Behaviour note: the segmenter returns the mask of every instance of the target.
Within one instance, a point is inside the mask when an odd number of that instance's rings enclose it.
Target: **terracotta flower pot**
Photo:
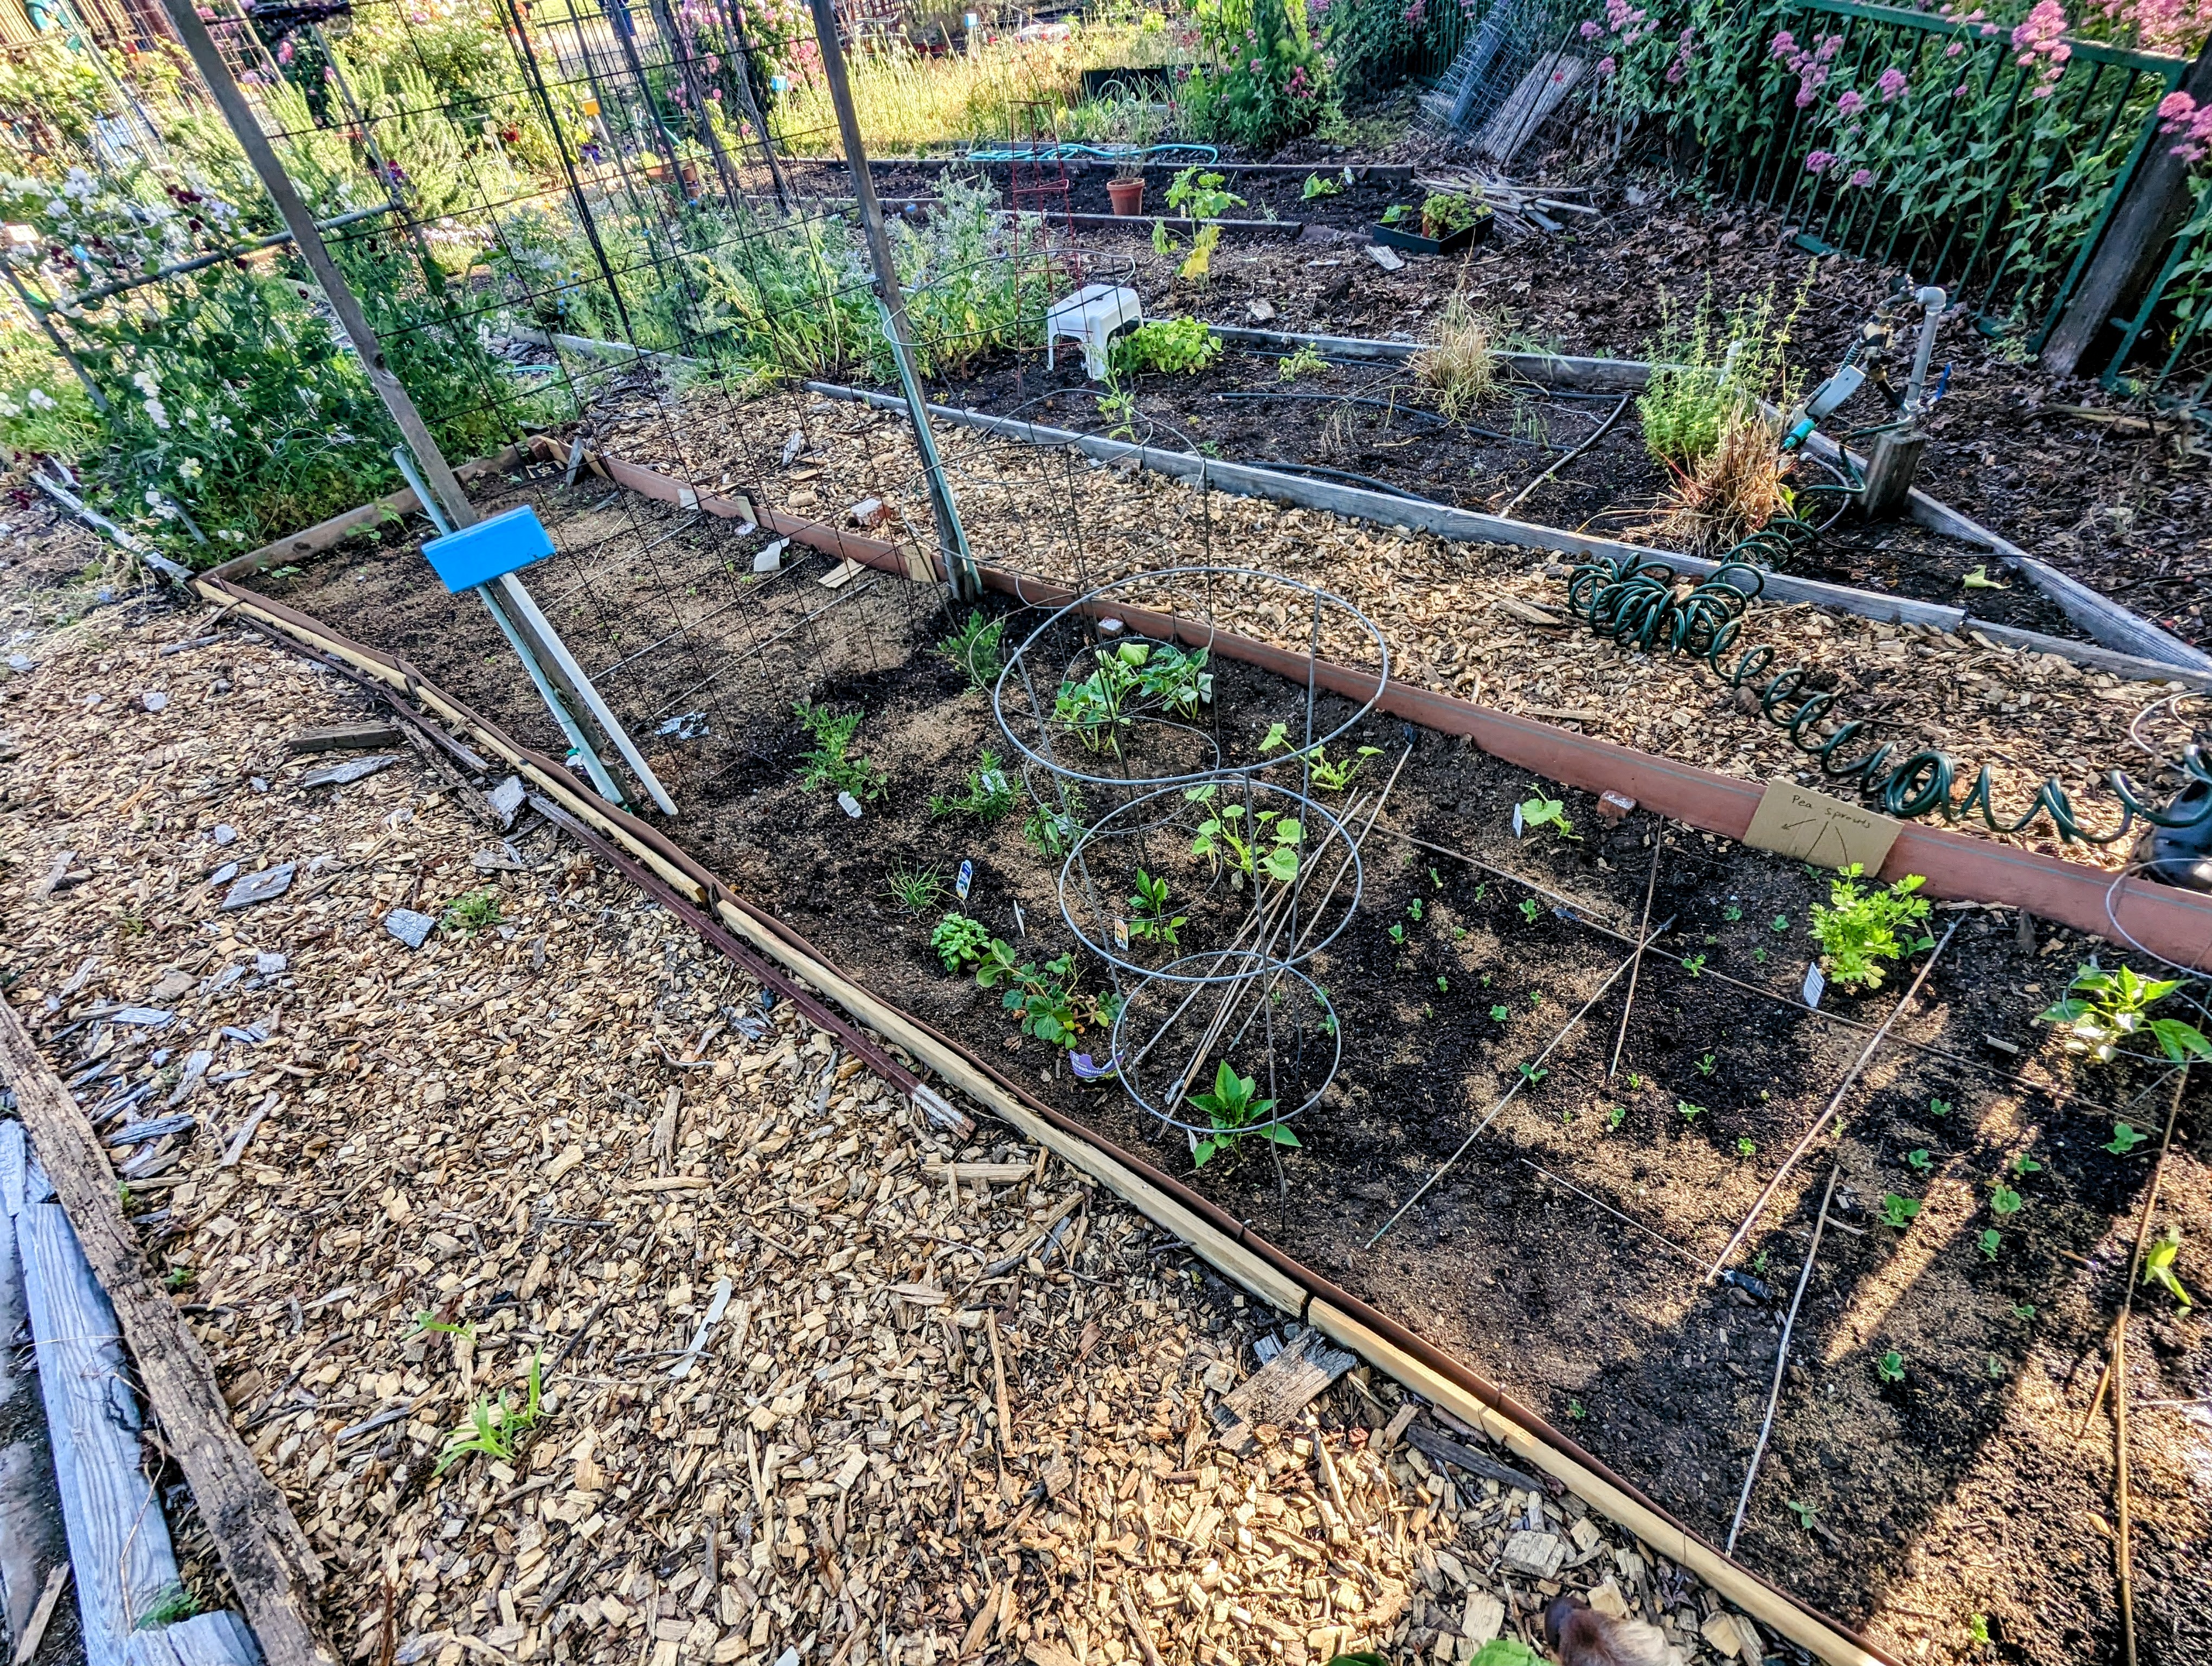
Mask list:
[[[1131,179],[1116,179],[1109,181],[1108,189],[1113,214],[1121,216],[1133,216],[1140,214],[1145,183],[1140,178]]]

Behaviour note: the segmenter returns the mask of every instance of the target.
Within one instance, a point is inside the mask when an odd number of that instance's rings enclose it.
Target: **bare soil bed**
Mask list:
[[[2165,1106],[2157,1072],[2134,1067],[2077,1076],[2031,1019],[2094,945],[1968,904],[1937,915],[1954,933],[1886,1046],[1749,1236],[1735,1265],[1753,1284],[1709,1285],[1701,1276],[1786,1152],[1811,1129],[1903,983],[1811,1013],[1789,998],[1805,970],[1807,913],[1826,877],[1762,854],[1668,832],[1651,918],[1671,927],[1646,959],[1617,1075],[1607,1075],[1622,997],[1616,984],[1414,1209],[1371,1250],[1373,1233],[1453,1152],[1626,956],[1655,854],[1649,818],[1607,831],[1583,794],[1563,794],[1580,841],[1512,837],[1510,806],[1533,785],[1525,773],[1395,722],[1368,722],[1369,786],[1412,748],[1367,853],[1361,909],[1313,968],[1340,1012],[1345,1063],[1280,1168],[1249,1147],[1192,1174],[1190,1151],[1109,1085],[1079,1085],[1052,1048],[1018,1035],[995,996],[945,972],[927,944],[936,913],[907,915],[885,894],[894,869],[975,867],[968,911],[1040,958],[1068,949],[1054,873],[1021,836],[1019,812],[988,826],[925,810],[1003,743],[983,699],[930,646],[946,623],[931,606],[817,617],[813,675],[763,675],[742,701],[742,727],[654,755],[684,810],[672,830],[735,886],[791,922],[864,982],[1010,1070],[1065,1110],[1194,1182],[1299,1256],[1485,1371],[1716,1539],[1724,1537],[1762,1414],[1779,1327],[1832,1164],[1837,1185],[1740,1554],[1843,1618],[1896,1639],[1966,1605],[2016,1659],[2113,1658],[2118,1647],[2106,1540],[2109,1442],[2079,1437],[2101,1341],[2118,1300],[2146,1161],[2104,1152],[2116,1120],[2157,1127]],[[487,624],[456,623],[410,553],[363,565],[327,562],[274,587],[351,634],[397,651],[540,745],[549,738]],[[2188,1434],[2136,1455],[2137,1604],[2148,1651],[2174,1659],[2203,1651],[2203,1619],[2185,1598],[2207,1535]],[[793,779],[805,740],[787,709],[801,695],[864,714],[856,747],[886,772],[886,796],[857,822]],[[2203,1392],[2200,1322],[2154,1303],[2139,1395],[2179,1400]],[[1288,684],[1218,663],[1218,721],[1239,746],[1296,704]],[[2202,1099],[2192,1093],[2167,1176],[2167,1201],[2192,1243],[2212,1231],[2212,1189],[2193,1150]],[[1890,1193],[1923,1205],[1902,1231],[1880,1224]],[[1179,897],[1204,891],[1203,870],[1188,860],[1169,873]],[[2025,1200],[2014,1214],[1990,1213],[2000,1181]],[[1905,1374],[1885,1383],[1875,1361],[1895,1351]]]

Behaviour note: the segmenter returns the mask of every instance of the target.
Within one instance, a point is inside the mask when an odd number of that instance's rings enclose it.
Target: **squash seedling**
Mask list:
[[[1547,1068],[1523,1062],[1518,1067],[1521,1075],[1532,1089],[1538,1085],[1551,1073]]]
[[[1882,1224],[1895,1230],[1903,1231],[1922,1209],[1922,1201],[1888,1192],[1882,1199]]]
[[[2100,1063],[2112,1061],[2124,1041],[2134,1035],[2148,1035],[2169,1061],[2179,1065],[2192,1059],[2212,1059],[2212,1043],[2198,1028],[2181,1019],[2147,1018],[2148,1009],[2178,989],[2182,981],[2144,979],[2124,964],[2109,973],[2092,961],[2078,967],[2066,997],[2038,1015],[2038,1020],[2061,1027],[2066,1049]]]
[[[1895,1383],[1902,1382],[1905,1375],[1905,1363],[1904,1356],[1898,1351],[1891,1350],[1880,1357],[1875,1363],[1875,1370],[1880,1379],[1886,1383]]]
[[[1563,837],[1579,842],[1581,836],[1576,833],[1565,815],[1563,801],[1546,797],[1540,787],[1532,785],[1530,790],[1532,796],[1516,806],[1520,830],[1524,836],[1528,830],[1550,825]]]
[[[2114,1155],[2127,1156],[2148,1140],[2149,1136],[2124,1122],[2118,1122],[2114,1126],[2113,1140],[2100,1147]]]
[[[1931,1098],[1929,1106],[1930,1115],[1938,1117],[1948,1116],[1953,1108],[1951,1102],[1940,1098]]]

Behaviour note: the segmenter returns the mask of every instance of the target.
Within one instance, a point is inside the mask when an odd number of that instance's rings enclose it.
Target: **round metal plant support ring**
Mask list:
[[[1331,593],[1279,575],[1237,567],[1171,568],[1128,575],[1083,593],[1054,613],[1028,635],[1010,656],[992,691],[994,714],[1009,745],[1024,757],[1068,781],[1100,788],[1164,787],[1251,774],[1310,755],[1344,740],[1377,705],[1389,679],[1389,651],[1381,632],[1362,611]],[[1139,767],[1112,775],[1079,767],[1056,755],[1054,734],[1098,752],[1118,750],[1121,732],[1143,721],[1191,715],[1164,695],[1157,706],[1107,704],[1105,719],[1085,725],[1070,724],[1057,716],[1063,681],[1056,670],[1046,669],[1052,701],[1041,698],[1034,672],[1066,656],[1073,660],[1103,648],[1095,622],[1119,621],[1122,641],[1208,654],[1219,631],[1206,611],[1196,617],[1179,607],[1171,616],[1125,603],[1136,589],[1189,588],[1203,597],[1218,588],[1232,593],[1247,581],[1253,587],[1277,589],[1300,599],[1292,626],[1308,636],[1308,652],[1317,655],[1326,623],[1349,624],[1371,644],[1375,683],[1366,696],[1327,733],[1310,733],[1311,702],[1319,691],[1311,669],[1305,685],[1309,719],[1278,752],[1237,763],[1224,754],[1211,768],[1148,773]],[[1021,723],[1033,729],[1036,745],[1018,731],[1016,714],[1007,711],[1009,689],[1019,686],[1029,710]],[[1188,708],[1212,707],[1218,724],[1218,706],[1204,692],[1189,691]],[[1079,640],[1079,646],[1054,645],[1054,635],[1065,629]],[[1103,746],[1094,739],[1103,728],[1108,736]],[[1146,661],[1130,665],[1133,679]]]
[[[1255,961],[1269,970],[1292,970],[1332,944],[1358,911],[1364,875],[1358,847],[1339,814],[1288,787],[1232,776],[1219,782],[1229,789],[1243,788],[1251,800],[1271,798],[1283,802],[1277,815],[1297,821],[1303,832],[1297,846],[1299,876],[1287,887],[1288,897],[1255,897],[1264,936],[1260,945],[1227,946],[1184,955],[1162,967],[1147,967],[1117,952],[1113,940],[1098,941],[1079,923],[1070,890],[1073,879],[1086,897],[1085,910],[1096,921],[1103,911],[1095,906],[1094,848],[1106,841],[1138,838],[1200,810],[1225,808],[1213,800],[1194,804],[1180,786],[1154,789],[1111,811],[1079,833],[1058,874],[1058,896],[1062,919],[1079,945],[1139,984],[1157,980],[1192,984],[1225,984],[1255,975]],[[1314,915],[1301,913],[1304,890],[1317,870],[1332,875]],[[1276,953],[1268,945],[1287,933],[1291,945],[1287,953]],[[1322,921],[1340,906],[1342,914],[1323,930]],[[1248,802],[1244,815],[1256,822],[1259,812]],[[1164,800],[1169,806],[1163,814],[1148,810]],[[1255,915],[1249,909],[1242,917],[1249,926]],[[1266,836],[1255,833],[1255,847]]]

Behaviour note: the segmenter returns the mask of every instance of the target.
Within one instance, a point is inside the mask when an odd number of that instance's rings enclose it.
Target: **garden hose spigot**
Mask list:
[[[1918,419],[1935,399],[1922,401],[1942,317],[1948,302],[1946,291],[1940,287],[1926,286],[1917,290],[1915,297],[1923,310],[1920,330],[1904,409],[1909,419]]]

